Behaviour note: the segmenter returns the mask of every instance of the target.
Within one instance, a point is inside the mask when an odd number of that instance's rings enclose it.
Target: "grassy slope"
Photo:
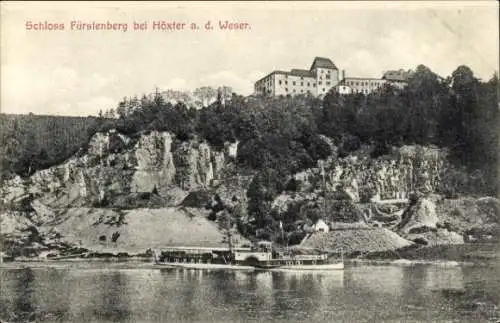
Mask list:
[[[73,208],[66,212],[62,221],[54,227],[62,234],[66,241],[97,252],[126,252],[130,254],[143,252],[149,248],[159,248],[167,246],[180,246],[227,247],[227,244],[223,243],[224,237],[217,227],[216,223],[207,220],[203,211],[195,209],[164,208],[158,209],[138,209],[121,212],[122,218],[120,222],[120,214],[109,209]],[[112,235],[117,231],[120,235],[115,244],[111,241]],[[242,237],[236,236],[232,241],[242,243],[248,243]],[[105,242],[100,241],[100,236],[106,236]]]

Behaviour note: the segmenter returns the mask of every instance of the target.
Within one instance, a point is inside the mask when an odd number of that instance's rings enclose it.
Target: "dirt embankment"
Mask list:
[[[317,232],[313,233],[307,238],[303,242],[300,246],[301,248],[318,249],[337,253],[341,250],[347,255],[355,253],[369,253],[387,251],[395,251],[412,245],[413,243],[401,237],[397,234],[387,229],[371,227],[362,223],[349,224],[345,222],[333,227],[329,232]]]
[[[71,208],[60,214],[56,220],[39,227],[31,225],[33,232],[29,232],[24,238],[17,236],[6,236],[6,239],[12,238],[15,243],[9,244],[11,250],[6,251],[10,254],[16,254],[16,248],[21,249],[21,255],[30,256],[44,256],[77,255],[84,256],[90,252],[102,254],[116,255],[121,254],[135,255],[144,253],[149,249],[157,249],[169,246],[198,247],[216,247],[227,248],[225,237],[214,222],[208,221],[206,212],[196,209],[184,208],[139,209],[124,211],[119,211],[108,209],[84,208]],[[233,244],[249,244],[247,240],[237,234],[233,236]]]

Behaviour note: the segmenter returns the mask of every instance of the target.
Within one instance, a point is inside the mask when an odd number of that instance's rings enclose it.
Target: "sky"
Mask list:
[[[487,80],[498,70],[499,59],[498,1],[479,2],[360,2],[210,2],[206,3],[132,2],[89,3],[85,2],[1,2],[1,112],[64,115],[95,115],[101,109],[115,108],[120,98],[154,92],[156,86],[160,89],[192,90],[200,86],[231,86],[235,92],[244,95],[252,94],[253,83],[273,70],[308,69],[316,56],[328,57],[349,77],[380,77],[384,71],[394,69],[414,69],[422,63],[441,76],[449,76],[460,64],[469,66],[477,77]],[[120,23],[129,25],[127,30],[70,30],[72,20],[87,23]],[[154,21],[187,23],[183,30],[152,30]],[[245,30],[219,30],[218,21],[245,22],[250,27]],[[34,23],[64,24],[64,30],[27,30],[27,24]],[[133,22],[148,24],[148,30],[133,30]],[[207,31],[205,25],[209,20],[215,28]],[[190,29],[191,23],[196,23],[199,29]]]

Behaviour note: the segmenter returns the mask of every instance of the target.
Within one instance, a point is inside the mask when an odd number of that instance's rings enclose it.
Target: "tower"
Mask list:
[[[322,57],[316,57],[313,62],[311,66],[310,70],[316,79],[317,88],[317,95],[323,95],[327,93],[332,87],[336,86],[339,82],[339,73],[338,69],[335,65],[330,59]]]

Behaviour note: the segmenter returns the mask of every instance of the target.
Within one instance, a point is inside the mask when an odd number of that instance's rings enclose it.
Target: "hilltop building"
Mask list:
[[[257,81],[254,88],[256,94],[267,95],[271,96],[304,94],[308,93],[317,96],[324,95],[332,88],[338,85],[339,81],[339,70],[330,59],[321,57],[316,57],[313,62],[309,70],[299,69],[293,69],[289,72],[285,71],[274,71]]]
[[[346,94],[357,93],[368,94],[373,92],[381,88],[384,83],[385,85],[386,80],[374,78],[349,77],[344,78],[337,89],[340,94]]]
[[[382,78],[384,80],[385,80],[392,85],[396,87],[401,89],[407,86],[408,79],[410,75],[410,71],[405,71],[402,69],[395,71],[389,71],[385,72]]]
[[[254,86],[255,94],[271,96],[309,94],[316,96],[323,96],[333,88],[341,94],[347,94],[356,93],[369,94],[381,88],[384,84],[388,83],[401,89],[406,86],[409,72],[402,70],[385,72],[381,78],[345,77],[344,71],[340,71],[330,59],[322,57],[316,57],[313,62],[309,70],[299,69],[293,69],[290,71],[274,71],[257,81]]]

